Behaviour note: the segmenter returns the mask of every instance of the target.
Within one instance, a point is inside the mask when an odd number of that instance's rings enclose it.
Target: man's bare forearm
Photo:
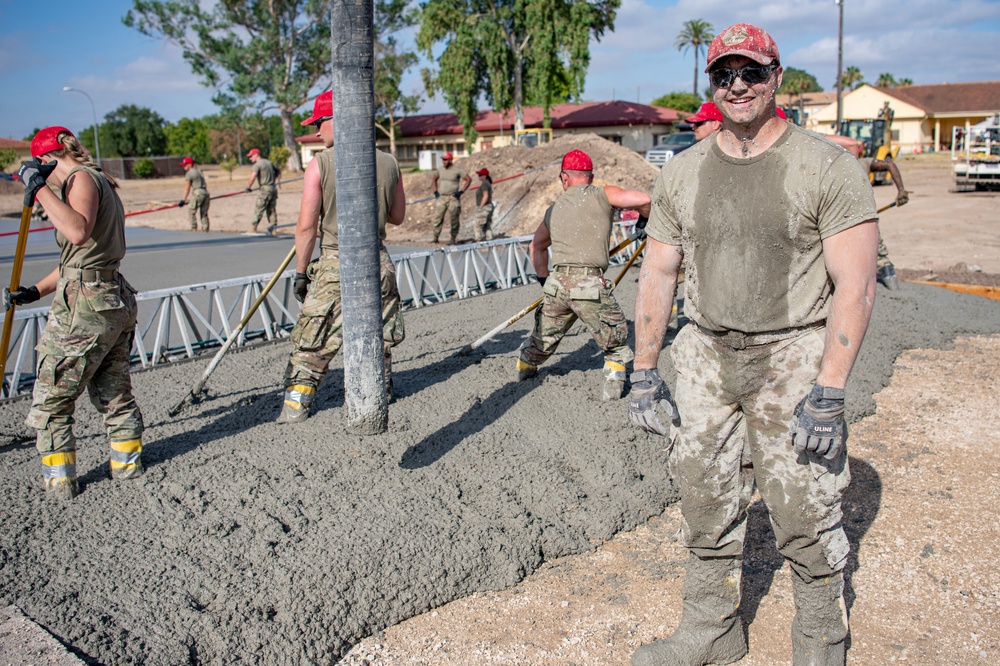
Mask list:
[[[663,346],[673,307],[679,267],[682,256],[679,247],[666,245],[653,241],[647,247],[647,253],[644,259],[639,279],[635,317],[636,345],[634,366],[636,370],[653,368],[657,367],[660,352]]]

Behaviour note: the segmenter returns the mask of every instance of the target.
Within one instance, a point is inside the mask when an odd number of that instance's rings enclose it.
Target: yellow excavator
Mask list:
[[[842,120],[837,135],[848,137],[857,141],[861,144],[861,157],[870,157],[880,160],[896,157],[900,147],[892,145],[891,126],[894,114],[888,102],[885,102],[876,119],[852,120]],[[869,177],[872,183],[876,185],[886,184],[891,181],[891,177],[887,171],[872,172]]]

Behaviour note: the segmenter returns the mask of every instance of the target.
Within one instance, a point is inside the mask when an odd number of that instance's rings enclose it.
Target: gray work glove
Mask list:
[[[54,170],[57,164],[54,160],[48,164],[44,165],[36,158],[22,162],[17,175],[25,187],[24,201],[26,206],[33,205],[37,192],[45,186],[47,178]]]
[[[308,293],[308,287],[311,281],[309,277],[306,273],[302,273],[296,272],[294,279],[294,287],[293,289],[296,299],[299,303],[303,303]]]
[[[246,193],[250,193],[252,190],[252,188],[248,187],[244,189]]]
[[[635,371],[630,375],[631,387],[629,410],[632,423],[647,432],[664,436],[669,432],[664,424],[664,419],[676,426],[680,424],[679,413],[667,387],[659,375],[658,370],[652,369]]]
[[[177,207],[183,207],[187,204],[186,200],[180,200],[177,205],[179,206]]]
[[[433,194],[435,198],[439,198],[440,196],[440,194],[438,190],[434,190]]]
[[[36,286],[24,287],[19,287],[12,292],[6,287],[3,288],[3,302],[5,311],[9,310],[14,306],[19,306],[35,302],[40,299],[40,294]]]
[[[844,448],[847,437],[847,426],[844,416],[846,390],[820,386],[819,384],[813,386],[809,394],[801,400],[794,410],[790,430],[793,440],[794,449],[797,453],[812,452],[829,460],[835,459]]]
[[[897,206],[902,206],[908,203],[909,199],[909,191],[905,190],[901,190],[897,192],[896,203]]]

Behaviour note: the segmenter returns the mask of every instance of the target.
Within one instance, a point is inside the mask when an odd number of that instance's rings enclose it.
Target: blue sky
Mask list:
[[[120,19],[132,5],[131,0],[47,0],[38,5],[21,1],[0,0],[0,136],[22,138],[34,128],[58,123],[78,131],[94,122],[91,105],[83,94],[61,91],[67,85],[86,91],[93,98],[98,119],[125,102],[151,108],[170,121],[214,113],[213,90],[202,87],[175,47],[142,35],[122,24]],[[691,52],[679,53],[673,45],[683,22],[696,17],[709,21],[717,33],[736,21],[752,22],[768,30],[779,44],[782,64],[810,71],[825,89],[833,90],[836,71],[838,11],[834,0],[623,0],[613,31],[591,47],[592,60],[584,97],[591,100],[619,99],[646,103],[666,92],[691,90],[694,64]],[[1000,0],[845,0],[844,66],[856,65],[872,81],[882,72],[912,79],[916,84],[1000,80]],[[406,93],[421,90],[418,66],[403,84]],[[441,99],[423,101],[422,114],[447,110]],[[699,90],[706,87],[704,75],[699,74]]]

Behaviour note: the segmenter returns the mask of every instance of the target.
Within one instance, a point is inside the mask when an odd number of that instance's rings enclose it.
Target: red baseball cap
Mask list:
[[[246,155],[246,157],[250,157],[255,155],[258,156],[261,154],[259,149],[255,148],[252,148]]]
[[[194,160],[190,157],[184,157],[180,162],[181,167],[185,166],[192,165],[194,164]]]
[[[476,174],[480,176],[487,176],[490,174],[489,173],[488,169],[484,167],[477,171]]]
[[[449,151],[445,152],[442,156],[442,160],[453,160],[453,154]]]
[[[778,117],[787,120],[787,115],[784,110],[780,107],[776,107],[776,113]]]
[[[723,122],[723,117],[717,106],[712,102],[707,102],[702,104],[695,114],[686,118],[685,121],[689,123],[712,121]]]
[[[61,150],[65,147],[59,139],[60,133],[64,133],[74,136],[71,131],[64,127],[60,126],[52,126],[39,130],[30,143],[30,152],[33,157],[39,157],[53,151]]]
[[[705,71],[708,72],[714,62],[723,57],[730,55],[742,55],[763,65],[767,65],[779,60],[779,53],[777,45],[768,33],[761,28],[745,23],[738,23],[728,28],[714,38],[709,47]]]
[[[322,118],[332,118],[333,114],[332,90],[323,92],[314,100],[313,111],[310,117],[301,122],[302,126],[312,125],[318,120]]]
[[[567,153],[562,159],[561,170],[576,171],[593,171],[593,164],[591,158],[582,150],[576,149]]]

